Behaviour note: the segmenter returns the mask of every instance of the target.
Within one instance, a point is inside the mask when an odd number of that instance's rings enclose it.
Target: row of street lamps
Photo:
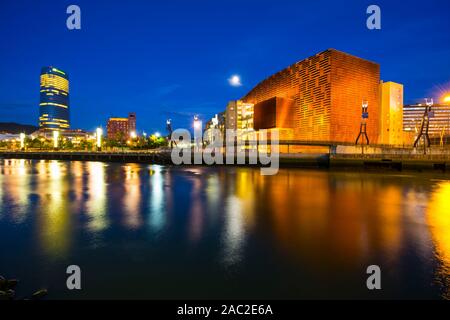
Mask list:
[[[101,151],[103,136],[103,129],[99,127],[100,128],[96,128],[95,134],[97,150]],[[52,132],[53,138],[53,145],[54,149],[57,149],[59,145],[58,141],[59,143],[60,132],[56,130]],[[25,133],[20,133],[19,137],[20,141],[20,146],[21,150],[25,150],[25,140],[26,136]],[[133,139],[137,138],[137,134],[133,131],[130,135],[132,139]],[[157,138],[161,137],[161,135],[159,132],[155,132],[154,135]],[[147,135],[144,131],[142,136],[146,137]]]

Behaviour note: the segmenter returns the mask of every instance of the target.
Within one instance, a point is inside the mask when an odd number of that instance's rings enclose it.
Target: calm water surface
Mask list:
[[[450,176],[406,173],[360,173],[283,169],[275,176],[261,176],[259,169],[247,168],[168,167],[152,165],[81,162],[0,160],[0,274],[21,279],[18,294],[25,295],[41,287],[49,288],[49,298],[299,298],[450,298]],[[366,289],[366,266],[378,264],[382,270],[382,291],[370,292]],[[65,286],[67,265],[78,264],[82,270],[82,291],[68,291]]]

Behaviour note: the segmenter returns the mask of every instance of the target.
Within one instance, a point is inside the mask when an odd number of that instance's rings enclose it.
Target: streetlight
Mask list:
[[[202,132],[201,134],[202,123],[199,119],[197,115],[195,115],[194,118],[193,126],[194,128],[194,145],[195,149],[193,149],[197,152],[201,150],[201,148]]]
[[[131,138],[134,139],[138,136],[137,135],[135,131],[132,131],[130,134]]]
[[[24,143],[25,137],[25,133],[20,133],[20,146],[21,150],[24,150],[25,145]]]
[[[444,97],[443,102],[446,103],[450,103],[450,94],[448,94]]]
[[[97,128],[96,131],[97,150],[100,151],[101,151],[102,141],[102,136],[103,132],[102,128]]]
[[[156,133],[154,134],[156,138],[158,138],[162,135],[158,132],[154,132]]]
[[[57,149],[58,147],[58,141],[59,135],[59,131],[55,131],[57,130],[53,131],[54,148]]]
[[[201,122],[196,114],[194,117],[194,124],[193,122],[194,129],[200,129],[201,127]]]

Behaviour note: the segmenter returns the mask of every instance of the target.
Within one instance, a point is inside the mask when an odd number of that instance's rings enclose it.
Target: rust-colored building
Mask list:
[[[114,139],[116,140],[120,138],[124,140],[128,139],[134,133],[136,133],[136,117],[135,113],[129,113],[128,118],[109,118],[107,124],[107,133],[108,139]]]
[[[361,106],[363,100],[367,100],[369,104],[369,117],[367,121],[367,132],[370,140],[374,143],[378,142],[380,127],[380,114],[381,110],[379,96],[380,68],[378,64],[362,59],[334,49],[329,49],[316,55],[296,63],[264,80],[241,99],[245,102],[254,104],[254,117],[255,129],[273,128],[288,129],[292,132],[293,139],[308,141],[354,142],[359,132],[362,113]]]

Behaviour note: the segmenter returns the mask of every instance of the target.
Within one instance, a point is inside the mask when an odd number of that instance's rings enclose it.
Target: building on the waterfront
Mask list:
[[[109,118],[107,124],[107,135],[108,139],[125,140],[136,134],[136,113],[129,113],[128,118],[123,118],[117,117]]]
[[[253,125],[254,117],[254,103],[246,103],[241,100],[235,100],[229,102],[227,106],[225,115],[226,121],[225,127],[228,129],[238,130],[245,131],[252,131],[254,124]]]
[[[405,136],[403,130],[403,85],[393,82],[381,82],[380,87],[381,111],[381,117],[380,138],[379,143],[389,145],[401,145],[405,143]]]
[[[204,130],[206,134],[205,139],[208,144],[214,141],[214,132],[209,129],[214,129],[219,131],[223,139],[225,131],[225,120],[226,122],[225,112],[220,112],[222,113],[217,114],[212,118],[210,120],[206,122]]]
[[[447,137],[450,136],[450,102],[443,102],[445,103],[434,104],[432,107],[432,113],[429,122],[429,134],[430,138],[439,138],[443,136]],[[423,104],[419,104],[405,105],[403,109],[403,131],[413,133],[415,136],[419,133],[422,121],[426,106],[424,102]]]
[[[93,134],[81,129],[67,129],[69,130],[64,130],[60,132],[59,136],[66,139],[75,141],[88,140],[92,139],[93,135]],[[53,139],[53,132],[49,130],[39,130],[29,135],[32,139],[40,137],[48,139]]]
[[[128,118],[128,129],[130,136],[132,133],[136,133],[136,114],[134,113],[129,113]]]
[[[236,130],[237,125],[236,120],[237,122],[237,105],[236,107],[237,101],[230,101],[227,105],[225,112],[226,123],[225,125],[226,129],[235,130]]]
[[[67,73],[57,68],[49,66],[51,67],[42,67],[40,78],[40,101],[39,124],[39,128],[43,130],[59,131],[70,129],[69,97],[69,82]]]
[[[377,63],[365,60],[334,49],[329,49],[292,65],[262,81],[241,99],[242,104],[253,105],[255,129],[280,129],[280,139],[289,140],[347,142],[354,142],[358,134],[361,120],[361,106],[363,99],[369,102],[369,117],[367,121],[367,133],[372,143],[377,143],[379,138],[381,109],[379,96],[380,68]],[[228,104],[227,111],[227,128],[238,127],[238,114],[234,114],[238,104]]]
[[[0,133],[0,141],[11,141],[15,140],[19,141],[20,139],[20,134],[2,133]]]

